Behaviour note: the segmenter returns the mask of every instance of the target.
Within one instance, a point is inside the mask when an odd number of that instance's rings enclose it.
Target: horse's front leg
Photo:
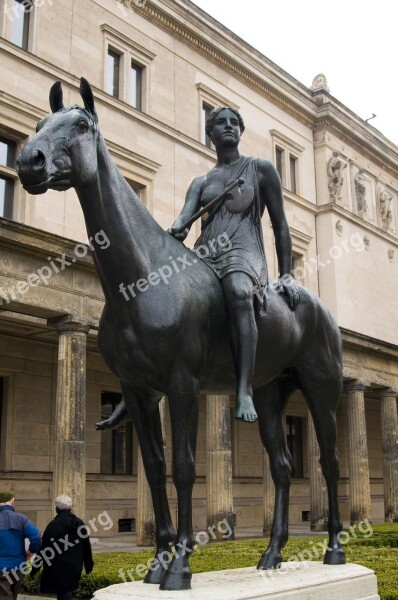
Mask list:
[[[254,395],[254,402],[257,413],[261,439],[269,456],[271,473],[275,486],[275,501],[273,521],[269,545],[262,555],[257,567],[259,569],[268,569],[279,568],[282,562],[281,551],[288,539],[288,525],[289,495],[291,479],[292,461],[287,445],[284,429],[284,408],[292,389],[281,381],[275,380],[261,389],[256,391]]]
[[[139,442],[144,467],[151,493],[154,511],[156,527],[156,542],[157,546],[155,556],[144,580],[145,583],[159,584],[162,580],[170,560],[170,545],[174,542],[175,532],[169,509],[166,487],[166,469],[162,431],[159,408],[159,404],[156,400],[141,398],[122,384],[124,395],[129,412],[133,419]]]
[[[198,382],[181,368],[172,380],[169,395],[169,399],[173,447],[173,480],[177,491],[178,513],[178,526],[173,559],[166,572],[160,586],[160,590],[182,590],[191,589],[191,581],[192,575],[189,565],[189,558],[193,551],[194,543],[192,521],[192,492],[195,479],[195,459],[199,406],[199,389]]]

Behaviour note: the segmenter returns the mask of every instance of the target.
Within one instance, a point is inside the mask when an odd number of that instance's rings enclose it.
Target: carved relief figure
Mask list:
[[[346,168],[347,164],[337,153],[333,153],[333,154],[328,163],[327,172],[328,170],[329,184],[328,182],[329,194],[330,200],[334,201],[341,200],[341,191],[344,180],[342,174],[344,169]]]
[[[392,196],[385,188],[381,188],[379,196],[380,206],[380,212],[382,223],[383,228],[388,229],[391,227],[392,215]]]
[[[356,174],[355,179],[355,192],[357,207],[357,211],[360,216],[362,216],[367,213],[366,190],[365,181],[362,170]]]

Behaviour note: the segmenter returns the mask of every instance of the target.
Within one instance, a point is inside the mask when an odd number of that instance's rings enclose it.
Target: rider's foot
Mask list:
[[[257,421],[257,414],[253,402],[252,397],[250,393],[239,393],[236,398],[236,406],[235,417],[237,420],[241,420],[245,422],[251,423]]]

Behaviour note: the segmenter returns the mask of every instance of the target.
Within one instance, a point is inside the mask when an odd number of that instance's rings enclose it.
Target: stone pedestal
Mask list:
[[[328,501],[326,481],[323,476],[320,461],[320,452],[312,417],[308,410],[308,461],[310,485],[310,509],[311,531],[326,531],[328,518]]]
[[[364,390],[367,388],[364,384],[358,381],[354,381],[347,384],[345,388],[347,392],[347,405],[349,432],[349,445],[350,455],[349,459],[350,473],[350,518],[351,524],[359,522],[366,519],[371,521],[371,505],[368,456]]]
[[[55,453],[53,471],[53,499],[61,494],[65,494],[73,498],[73,510],[83,521],[85,517],[86,471],[85,433],[86,409],[86,338],[90,328],[89,322],[69,315],[64,317],[49,320],[49,324],[55,327],[59,335],[57,384],[55,426]]]
[[[218,529],[216,524],[226,519],[232,531],[234,531],[233,514],[232,471],[232,462],[230,416],[230,399],[229,395],[216,396],[208,395],[206,404],[207,458],[207,525],[212,528],[220,541],[224,539]],[[227,539],[234,539],[233,534]]]
[[[160,591],[157,586],[137,582],[116,584],[95,592],[93,600],[138,600],[142,598],[153,600],[298,600],[333,600],[337,598],[344,600],[380,600],[377,590],[377,579],[372,570],[355,564],[331,566],[316,562],[290,562],[282,564],[281,570],[259,571],[254,567],[196,574],[192,578],[192,589],[185,591]]]
[[[384,481],[384,495],[385,521],[398,521],[398,425],[397,402],[397,390],[387,389],[380,392],[381,410],[381,423]]]

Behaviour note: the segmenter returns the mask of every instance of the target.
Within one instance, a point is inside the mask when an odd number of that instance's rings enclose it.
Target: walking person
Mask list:
[[[0,600],[16,600],[17,596],[22,584],[23,573],[26,566],[26,562],[34,553],[38,552],[41,546],[40,530],[30,521],[26,515],[15,511],[15,499],[14,492],[4,491],[0,493]],[[29,549],[25,551],[25,541],[27,538],[30,542]]]
[[[48,525],[43,533],[42,550],[53,548],[54,556],[49,563],[44,562],[40,586],[40,591],[46,593],[57,593],[57,600],[72,600],[72,592],[78,587],[84,563],[85,570],[88,575],[94,567],[90,540],[88,531],[83,521],[72,512],[72,499],[68,496],[62,495],[55,498],[56,516]]]

